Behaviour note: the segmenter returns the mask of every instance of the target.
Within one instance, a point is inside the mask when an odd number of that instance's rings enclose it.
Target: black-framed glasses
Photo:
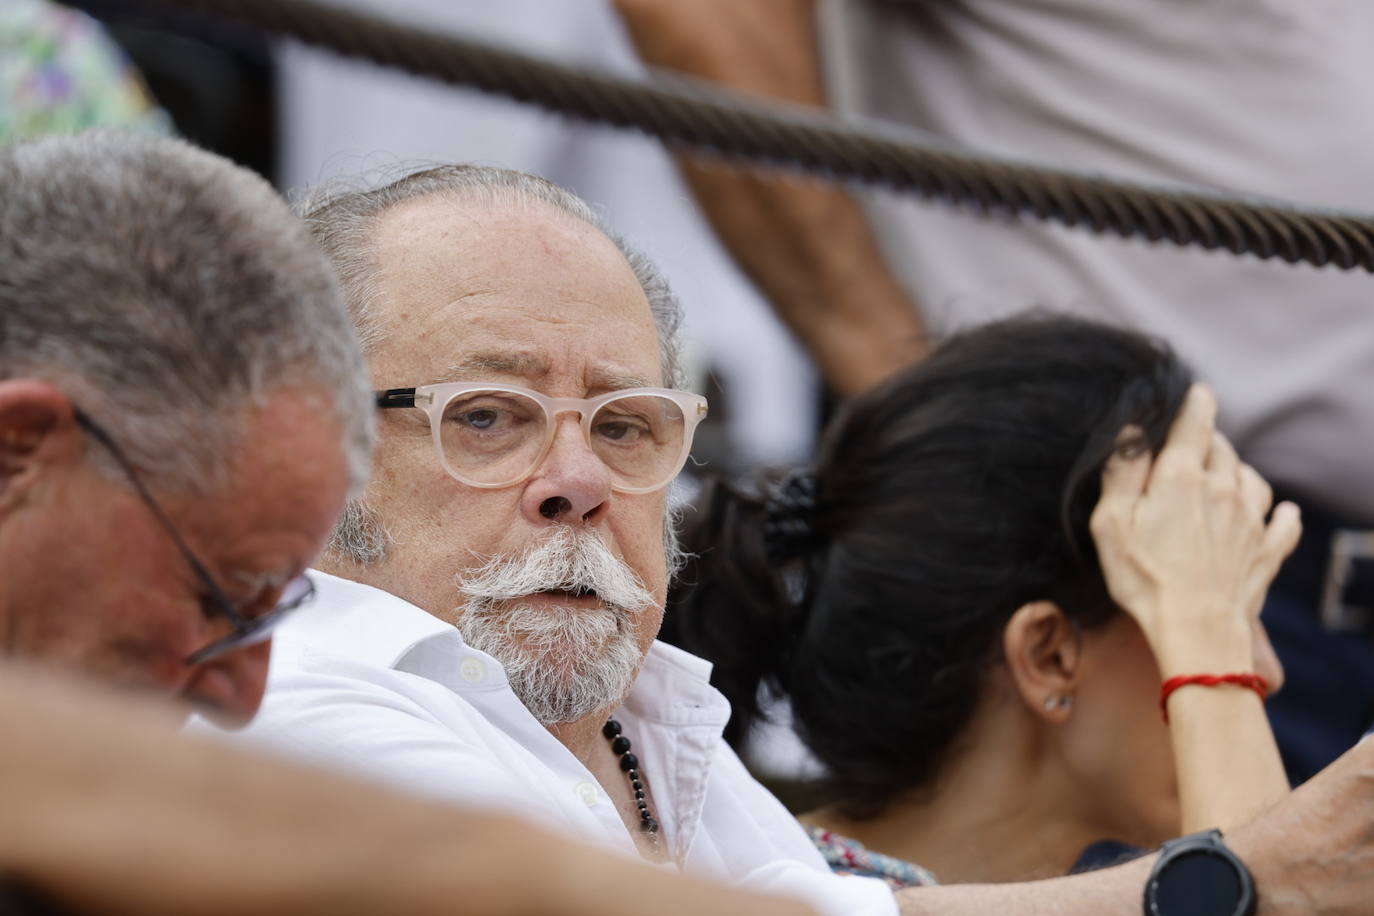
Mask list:
[[[232,628],[230,633],[212,642],[188,656],[184,662],[189,666],[199,665],[237,650],[266,641],[280,622],[314,596],[314,584],[304,573],[287,582],[276,605],[269,612],[249,618],[242,614],[187,544],[168,515],[144,483],[131,462],[106,431],[82,410],[76,409],[73,414],[77,422],[90,436],[107,450],[140,498],[145,504],[186,561],[205,592],[202,608],[207,617],[219,616],[229,621]]]

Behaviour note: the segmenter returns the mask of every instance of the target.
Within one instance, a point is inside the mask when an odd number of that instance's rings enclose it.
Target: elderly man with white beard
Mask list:
[[[379,393],[379,441],[366,501],[351,505],[319,577],[316,607],[278,640],[269,697],[248,735],[446,799],[506,807],[628,853],[731,878],[792,870],[801,885],[834,882],[783,807],[751,779],[719,738],[730,709],[708,682],[709,665],[655,640],[675,556],[666,487],[685,462],[706,399],[676,388],[678,307],[649,262],[609,236],[581,200],[537,178],[497,169],[453,166],[433,169],[369,192],[322,192],[304,216],[339,270]],[[876,883],[865,892],[890,907],[888,890]]]
[[[620,854],[671,864],[689,872],[804,899],[821,913],[1118,913],[1137,913],[1150,859],[1090,875],[1033,884],[891,890],[882,881],[832,875],[788,811],[751,778],[720,737],[730,708],[708,682],[709,665],[655,640],[675,555],[665,489],[685,461],[705,400],[675,388],[677,307],[650,264],[605,231],[586,204],[537,178],[496,169],[449,165],[417,173],[378,189],[325,192],[306,205],[304,216],[339,271],[368,358],[380,413],[374,477],[364,500],[350,505],[319,580],[317,605],[279,630],[267,699],[248,737],[430,796],[513,811]],[[1374,768],[1373,751],[1353,754],[1339,773],[1260,824],[1228,838],[1256,874],[1267,913],[1304,912],[1317,900],[1333,912],[1362,912],[1369,880],[1360,775]]]

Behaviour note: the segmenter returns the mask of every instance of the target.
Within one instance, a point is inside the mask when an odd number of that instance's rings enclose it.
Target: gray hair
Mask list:
[[[489,206],[520,206],[545,205],[594,227],[612,241],[625,257],[645,295],[658,333],[662,371],[666,384],[679,388],[685,384],[680,355],[681,307],[663,275],[651,261],[612,230],[590,205],[574,194],[538,176],[503,168],[463,164],[446,164],[413,171],[372,189],[360,188],[353,179],[327,183],[300,195],[295,207],[332,262],[344,290],[345,300],[366,353],[389,333],[379,311],[380,292],[376,280],[375,246],[377,222],[384,213],[404,202],[431,196],[448,197]],[[339,557],[365,565],[383,558],[391,540],[378,513],[361,498],[350,503],[332,537],[328,551]],[[664,536],[671,567],[681,565],[671,516]]]
[[[364,365],[329,263],[272,188],[258,176],[178,140],[103,130],[20,143],[0,151],[0,378],[37,378],[61,388],[84,410],[95,417],[162,487],[204,493],[227,478],[251,406],[263,404],[271,391],[286,385],[315,385],[333,399],[355,488],[366,480],[372,437],[372,409]]]

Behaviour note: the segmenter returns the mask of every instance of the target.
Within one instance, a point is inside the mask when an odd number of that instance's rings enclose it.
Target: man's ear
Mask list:
[[[73,414],[73,405],[64,393],[47,382],[29,379],[0,380],[0,507],[14,499],[45,466],[80,455],[83,439]]]
[[[1003,631],[1003,650],[1007,666],[1020,697],[1033,714],[1053,723],[1065,722],[1071,714],[1079,677],[1082,649],[1079,631],[1056,604],[1048,601],[1036,601],[1022,606],[1012,616]]]

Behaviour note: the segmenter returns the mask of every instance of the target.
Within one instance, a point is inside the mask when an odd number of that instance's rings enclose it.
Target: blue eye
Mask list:
[[[488,429],[497,423],[498,419],[497,411],[490,409],[478,409],[462,415],[462,420],[471,427],[477,429]]]

